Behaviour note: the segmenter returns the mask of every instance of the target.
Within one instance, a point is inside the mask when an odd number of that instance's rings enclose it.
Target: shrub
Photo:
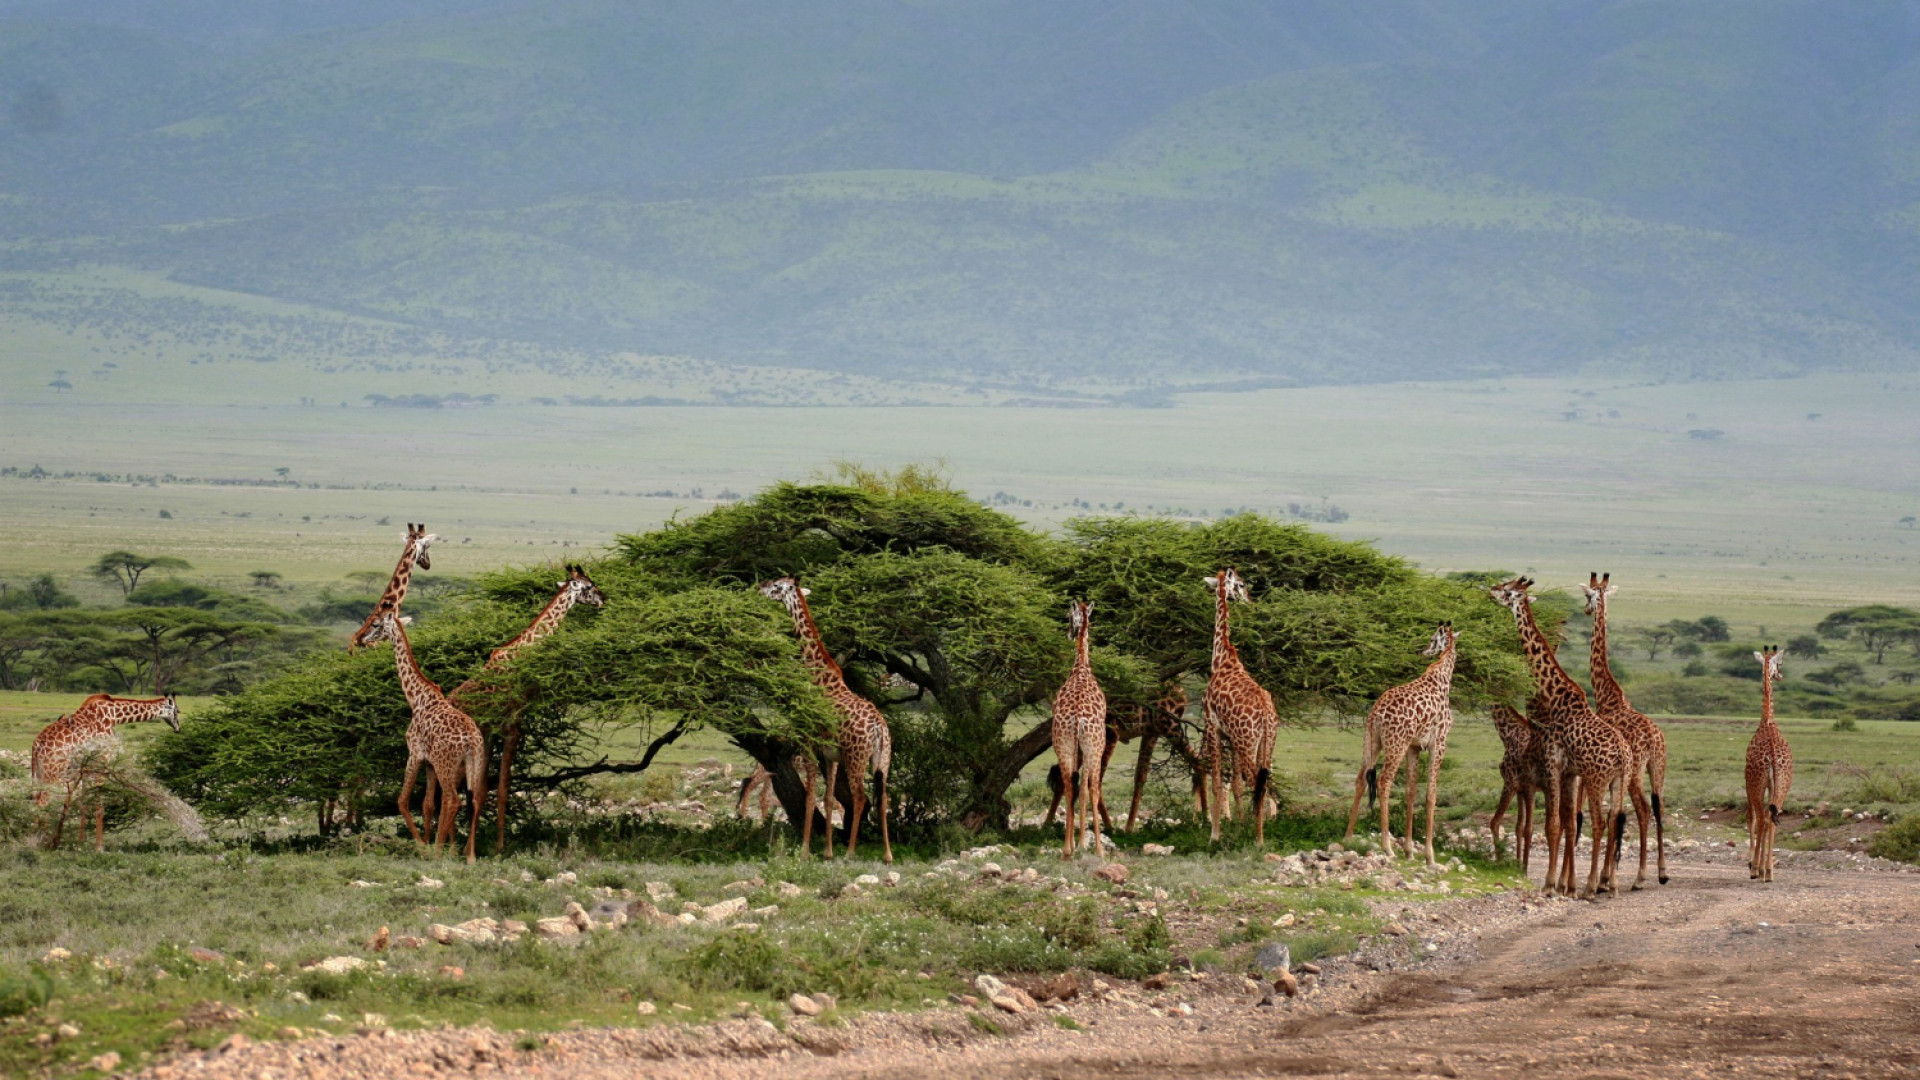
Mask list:
[[[1920,816],[1911,814],[1901,818],[1875,836],[1870,845],[1870,851],[1874,856],[1913,863],[1920,863]]]
[[[52,999],[54,991],[54,981],[48,973],[39,967],[34,967],[23,973],[0,975],[0,1018],[17,1016],[45,1006]]]
[[[1835,732],[1856,732],[1859,730],[1857,722],[1852,717],[1843,717],[1834,721],[1830,729]]]

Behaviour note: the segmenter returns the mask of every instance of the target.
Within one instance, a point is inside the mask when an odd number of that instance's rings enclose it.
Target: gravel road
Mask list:
[[[168,1078],[301,1078],[493,1073],[589,1080],[635,1076],[697,1080],[888,1077],[1000,1078],[1343,1076],[1576,1077],[1920,1077],[1920,876],[1834,860],[1783,858],[1779,879],[1770,886],[1750,883],[1738,861],[1716,854],[1675,861],[1673,884],[1594,903],[1514,895],[1430,905],[1386,904],[1411,932],[1377,940],[1348,960],[1329,964],[1312,994],[1268,1007],[1237,973],[1177,980],[1165,991],[1125,985],[1072,1002],[1068,1011],[1082,1030],[1067,1030],[1053,1014],[992,1015],[1000,1034],[985,1034],[960,1006],[914,1015],[865,1017],[834,1027],[799,1020],[784,1033],[756,1018],[692,1027],[574,1032],[553,1036],[540,1051],[515,1050],[513,1037],[482,1030],[396,1033],[256,1045],[175,1060],[145,1075]]]

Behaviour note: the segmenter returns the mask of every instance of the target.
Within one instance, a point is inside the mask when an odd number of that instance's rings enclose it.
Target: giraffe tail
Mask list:
[[[1664,830],[1662,795],[1657,789],[1650,793],[1650,798],[1653,817],[1657,828]]]
[[[1265,816],[1265,801],[1271,773],[1270,768],[1263,767],[1256,772],[1252,787],[1252,812],[1255,816],[1254,820],[1258,822]]]
[[[1627,813],[1623,810],[1619,810],[1616,814],[1613,824],[1612,837],[1612,843],[1616,851],[1620,850],[1623,841],[1624,833],[1627,822]]]
[[[1783,810],[1779,795],[1780,790],[1779,777],[1777,768],[1770,766],[1768,773],[1767,806],[1770,822],[1776,822]]]
[[[1368,769],[1365,775],[1366,779],[1368,799],[1368,808],[1370,814],[1376,809],[1378,792],[1378,765]]]

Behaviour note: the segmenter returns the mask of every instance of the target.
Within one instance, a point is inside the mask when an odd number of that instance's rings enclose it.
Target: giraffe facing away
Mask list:
[[[163,721],[177,734],[179,730],[179,708],[173,695],[152,699],[116,698],[106,694],[95,694],[86,699],[75,711],[54,721],[38,732],[30,751],[30,777],[36,785],[67,787],[69,803],[87,777],[71,772],[77,760],[90,745],[113,742],[118,725],[155,720]],[[104,848],[104,802],[95,808],[95,846],[98,851]],[[49,803],[49,791],[36,790],[33,801],[42,807]],[[59,834],[57,828],[51,844],[58,846]]]
[[[1522,643],[1535,679],[1537,712],[1533,718],[1544,738],[1548,764],[1547,836],[1548,865],[1545,889],[1573,894],[1576,835],[1574,805],[1584,795],[1595,825],[1588,879],[1581,896],[1592,897],[1601,886],[1615,891],[1613,876],[1624,819],[1616,789],[1623,786],[1631,754],[1624,737],[1591,709],[1583,689],[1560,666],[1553,647],[1536,623],[1528,590],[1533,580],[1521,577],[1491,588],[1490,595],[1514,614]]]
[[[1665,734],[1648,716],[1633,707],[1611,670],[1607,644],[1607,604],[1619,587],[1610,584],[1610,574],[1596,576],[1590,572],[1589,583],[1583,587],[1587,612],[1594,620],[1590,659],[1595,711],[1624,735],[1634,756],[1626,789],[1634,804],[1639,836],[1639,869],[1632,889],[1641,889],[1647,877],[1649,816],[1654,824],[1657,853],[1657,879],[1662,885],[1668,882],[1664,829],[1663,793],[1667,759]]]
[[[1524,875],[1529,867],[1532,842],[1534,800],[1536,793],[1548,791],[1546,754],[1543,736],[1526,716],[1505,703],[1496,703],[1491,710],[1491,718],[1503,745],[1503,756],[1500,767],[1504,790],[1488,824],[1493,837],[1496,858],[1502,857],[1501,824],[1510,805],[1517,796],[1515,826],[1517,855]]]
[[[405,628],[396,612],[381,613],[376,624],[379,638],[392,641],[397,672],[412,715],[406,735],[409,756],[398,801],[399,810],[417,843],[426,843],[410,812],[411,793],[421,764],[430,762],[446,795],[437,833],[430,845],[435,850],[454,839],[459,784],[464,779],[472,805],[465,861],[475,862],[475,842],[480,812],[487,790],[485,771],[487,758],[485,742],[477,725],[467,714],[451,704],[438,685],[424,675],[411,649]]]
[[[1104,839],[1101,830],[1101,791],[1107,746],[1106,699],[1090,666],[1089,640],[1092,603],[1076,601],[1069,606],[1069,632],[1075,643],[1075,658],[1070,674],[1054,698],[1051,730],[1066,797],[1066,815],[1064,823],[1063,860],[1072,857],[1083,826],[1091,819],[1097,856],[1104,858]]]
[[[893,862],[887,818],[889,809],[887,782],[891,759],[891,735],[886,720],[874,704],[850,690],[838,664],[826,648],[805,599],[810,592],[791,577],[782,577],[759,586],[762,594],[781,603],[789,612],[802,645],[803,661],[840,716],[833,746],[827,753],[822,805],[827,823],[825,857],[832,858],[832,821],[838,772],[844,767],[852,801],[847,816],[848,831],[847,858],[855,856],[859,826],[868,806],[864,784],[869,771],[873,772],[885,863]],[[813,814],[808,812],[802,827],[803,851],[809,851]]]
[[[1745,775],[1748,802],[1746,819],[1750,848],[1750,878],[1771,883],[1775,866],[1774,845],[1777,822],[1793,780],[1793,762],[1791,750],[1774,718],[1773,684],[1783,678],[1780,650],[1775,646],[1753,653],[1762,666],[1762,716],[1747,749]]]
[[[1368,715],[1365,732],[1363,760],[1355,782],[1354,799],[1345,838],[1351,838],[1357,821],[1363,787],[1378,797],[1381,820],[1380,840],[1390,858],[1396,855],[1390,827],[1392,782],[1403,759],[1408,770],[1405,833],[1409,856],[1413,853],[1412,830],[1418,778],[1415,771],[1421,750],[1428,753],[1427,786],[1426,862],[1435,864],[1433,840],[1438,774],[1453,720],[1449,693],[1457,655],[1458,634],[1448,621],[1439,625],[1422,655],[1436,658],[1418,678],[1384,691]]]
[[[380,640],[372,636],[381,615],[388,612],[398,612],[408,590],[413,569],[430,570],[431,566],[429,554],[430,545],[438,540],[438,536],[427,532],[424,524],[408,523],[402,553],[393,573],[373,611],[349,639],[349,652]]]
[[[470,714],[492,694],[486,676],[504,671],[515,654],[558,630],[572,608],[581,603],[602,608],[607,600],[580,565],[568,563],[566,579],[558,583],[558,591],[534,619],[520,634],[491,652],[481,673],[464,681],[447,696],[453,706]],[[517,709],[509,713],[503,735],[496,801],[497,833],[496,852],[504,852],[510,776],[514,758],[524,738]],[[430,766],[422,811],[429,832],[433,829],[436,773]]]
[[[1271,695],[1248,674],[1231,642],[1229,623],[1230,601],[1250,602],[1246,585],[1232,567],[1204,580],[1207,587],[1215,593],[1216,607],[1211,673],[1203,699],[1204,722],[1203,755],[1208,769],[1205,787],[1213,841],[1219,841],[1223,794],[1221,768],[1223,741],[1232,754],[1234,799],[1237,804],[1243,780],[1251,786],[1256,845],[1264,845],[1267,792],[1278,722]]]
[[[1131,833],[1136,827],[1142,795],[1151,771],[1153,753],[1159,740],[1166,737],[1190,767],[1195,777],[1200,777],[1199,757],[1187,742],[1181,729],[1181,723],[1190,699],[1184,687],[1175,681],[1166,693],[1149,705],[1108,703],[1105,747],[1101,769],[1103,778],[1120,743],[1140,739],[1126,830]],[[1049,768],[1047,782],[1052,798],[1042,827],[1050,827],[1058,814],[1066,790],[1058,764]],[[1113,827],[1102,793],[1096,792],[1096,803],[1104,829],[1111,831]]]

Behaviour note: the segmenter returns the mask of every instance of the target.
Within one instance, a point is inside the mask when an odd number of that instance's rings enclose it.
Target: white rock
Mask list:
[[[900,873],[896,871],[888,871],[885,876],[885,884],[889,887],[897,887],[900,883],[902,879]]]
[[[310,966],[315,970],[331,974],[343,975],[369,966],[369,962],[359,957],[347,956],[336,956],[323,959]]]
[[[855,883],[864,886],[878,886],[881,880],[877,875],[869,874],[863,874],[856,877]]]
[[[998,876],[1002,873],[1002,869],[998,863],[994,862],[986,862],[981,868],[980,873],[984,876]]]
[[[812,1017],[820,1015],[824,1010],[821,1005],[810,996],[794,993],[788,998],[788,1003],[793,1012],[799,1015]]]
[[[1147,843],[1142,846],[1141,853],[1147,856],[1169,856],[1174,854],[1174,846],[1151,843]]]
[[[645,883],[645,889],[650,900],[657,904],[666,902],[677,898],[677,892],[671,884],[657,881]]]
[[[637,1004],[636,1008],[639,1015],[647,1016],[654,1015],[657,1011],[657,1006],[652,1001],[642,1001]]]
[[[444,882],[438,879],[422,876],[416,881],[416,887],[424,889],[439,889],[444,887]]]
[[[561,939],[576,936],[580,933],[580,929],[570,918],[562,917],[543,918],[536,921],[534,931],[538,937],[548,939]]]
[[[863,894],[863,890],[861,886],[854,882],[843,887],[840,893],[840,897],[847,898],[857,897]]]
[[[576,873],[571,871],[563,871],[555,876],[555,881],[560,884],[565,885],[569,885],[577,883],[578,878]]]
[[[713,923],[731,920],[746,912],[748,908],[748,900],[744,897],[734,897],[706,907],[702,908],[700,914],[702,921]]]
[[[790,899],[797,898],[804,894],[805,890],[800,886],[791,882],[781,881],[776,887],[776,891],[781,897]]]

